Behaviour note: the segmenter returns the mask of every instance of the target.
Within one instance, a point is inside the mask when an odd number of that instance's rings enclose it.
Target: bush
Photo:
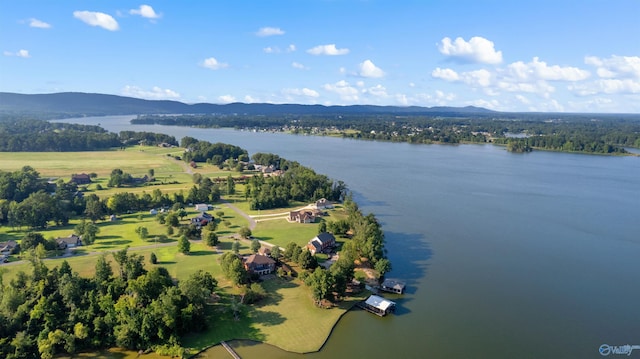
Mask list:
[[[150,255],[150,263],[153,264],[157,264],[157,257],[153,251]]]

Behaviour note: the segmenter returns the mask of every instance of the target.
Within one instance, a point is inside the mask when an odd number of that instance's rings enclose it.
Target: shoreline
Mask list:
[[[357,301],[356,301],[348,307],[336,320],[331,327],[327,336],[323,341],[321,345],[317,350],[313,350],[301,352],[298,352],[286,349],[271,343],[267,341],[259,341],[251,339],[243,338],[237,338],[225,340],[223,341],[227,343],[240,342],[249,342],[261,345],[267,345],[276,349],[283,352],[298,355],[302,355],[321,352],[324,348],[329,340],[332,336],[334,332],[336,327],[340,322],[345,315],[351,311],[356,307]],[[202,349],[195,353],[189,356],[188,358],[198,358],[198,355],[218,347],[222,347],[221,341],[217,343]]]

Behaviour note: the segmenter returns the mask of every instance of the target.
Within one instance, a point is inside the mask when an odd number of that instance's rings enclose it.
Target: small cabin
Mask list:
[[[380,290],[392,293],[401,294],[403,294],[405,289],[406,285],[405,283],[396,279],[385,279],[379,288]]]

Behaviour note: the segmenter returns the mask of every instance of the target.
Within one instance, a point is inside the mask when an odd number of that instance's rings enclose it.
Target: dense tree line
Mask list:
[[[219,143],[215,143],[213,144],[207,141],[200,141],[192,137],[185,136],[181,140],[181,147],[186,148],[183,158],[186,162],[194,161],[210,163],[214,165],[220,165],[228,160],[241,161],[249,161],[248,153],[246,150],[234,145]]]
[[[246,188],[246,195],[250,200],[251,209],[265,209],[283,207],[287,207],[291,201],[314,201],[323,198],[334,201],[340,201],[344,196],[346,189],[346,185],[341,181],[336,182],[331,180],[326,176],[315,173],[312,169],[303,166],[296,162],[278,158],[279,168],[285,172],[278,176],[265,177],[258,175],[252,177],[248,182]]]
[[[51,358],[60,353],[73,354],[82,350],[93,350],[115,346],[136,350],[156,349],[160,352],[181,355],[181,337],[187,333],[205,329],[205,305],[218,282],[208,273],[199,271],[176,285],[164,267],[154,267],[149,270],[145,269],[142,256],[130,254],[125,249],[112,254],[118,272],[114,274],[106,255],[98,257],[95,267],[95,275],[90,278],[84,278],[73,272],[66,261],[59,266],[49,270],[37,257],[32,259],[33,269],[31,275],[20,272],[16,278],[5,284],[0,281],[0,358]]]
[[[119,138],[121,142],[125,145],[152,145],[150,146],[159,145],[165,145],[178,146],[178,142],[174,136],[158,133],[146,132],[124,131],[119,132]]]
[[[96,194],[92,193],[85,196],[73,182],[65,182],[61,178],[56,182],[54,193],[51,187],[39,174],[35,169],[25,166],[20,170],[12,172],[0,171],[0,225],[6,225],[14,227],[25,227],[37,229],[46,228],[52,221],[57,225],[67,225],[70,219],[79,216],[87,219],[93,222],[104,219],[107,214],[122,214],[131,211],[140,211],[176,205],[181,206],[187,203],[214,202],[220,199],[220,188],[208,178],[202,178],[185,194],[181,190],[170,195],[156,188],[150,192],[144,192],[137,194],[126,192],[120,192],[104,199],[99,198]]]
[[[83,197],[78,195],[77,185],[71,182],[65,183],[62,179],[52,186],[42,179],[37,171],[31,167],[25,166],[20,170],[12,172],[5,172],[0,170],[0,224],[5,224],[14,227],[20,227],[25,226],[33,228],[45,228],[50,220],[59,225],[66,225],[71,217],[85,210],[85,201]],[[54,186],[55,191],[50,194]]]
[[[0,120],[0,151],[13,152],[33,151],[46,152],[91,151],[100,150],[137,144],[155,145],[165,143],[177,145],[175,137],[166,135],[144,132],[122,131],[120,135],[109,132],[98,126],[51,122],[27,119],[12,119]]]
[[[135,120],[135,123],[159,123],[168,125],[212,127],[256,128],[264,130],[286,131],[308,134],[324,134],[339,131],[343,137],[373,140],[418,143],[479,143],[494,142],[500,144],[522,141],[509,138],[509,134],[524,134],[530,138],[529,146],[533,148],[594,153],[625,153],[623,147],[633,147],[640,148],[640,119],[633,115],[589,114],[499,113],[488,113],[469,116],[446,117],[407,114],[402,116],[379,114],[309,115],[280,115],[258,116],[252,115],[236,116],[220,115],[174,116],[170,118],[149,116]]]

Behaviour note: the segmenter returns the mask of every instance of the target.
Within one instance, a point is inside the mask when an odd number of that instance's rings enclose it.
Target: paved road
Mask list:
[[[250,216],[237,207],[232,204],[226,200],[222,198],[221,197],[221,202],[234,211],[239,214],[246,219],[249,223],[248,229],[252,230],[256,227],[257,223],[254,218]]]

